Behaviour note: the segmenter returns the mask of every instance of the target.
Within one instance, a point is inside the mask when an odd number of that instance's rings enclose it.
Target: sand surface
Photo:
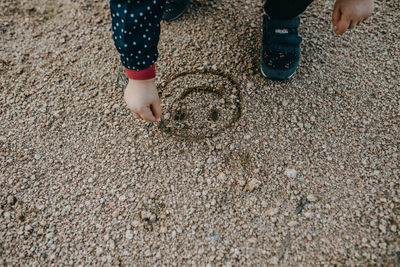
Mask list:
[[[364,24],[340,37],[333,36],[331,22],[332,1],[317,1],[301,16],[302,58],[298,71],[289,82],[276,82],[264,79],[258,70],[262,31],[262,1],[193,1],[187,13],[177,21],[162,24],[157,80],[164,113],[161,123],[152,124],[135,119],[123,103],[123,89],[126,83],[117,53],[112,42],[108,1],[4,0],[0,3],[0,124],[0,265],[141,265],[208,266],[279,265],[284,266],[355,265],[360,266],[373,265],[398,266],[400,262],[400,155],[400,20],[398,0],[377,1],[374,15]]]

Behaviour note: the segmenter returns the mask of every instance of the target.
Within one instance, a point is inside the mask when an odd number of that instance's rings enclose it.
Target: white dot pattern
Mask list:
[[[147,68],[154,64],[158,57],[157,45],[159,40],[160,30],[160,21],[164,7],[164,0],[129,0],[125,1],[117,0],[110,0],[113,37],[115,45],[120,54],[122,65],[129,69],[138,70],[142,70]]]

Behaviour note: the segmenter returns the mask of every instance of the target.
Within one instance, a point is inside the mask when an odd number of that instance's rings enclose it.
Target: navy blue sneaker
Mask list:
[[[300,44],[302,39],[298,34],[298,28],[300,24],[300,19],[298,16],[291,19],[271,19],[267,14],[263,14],[263,34],[262,47],[260,57],[261,73],[267,78],[275,80],[288,80],[295,72],[299,64],[300,58]]]
[[[166,21],[171,21],[177,19],[183,15],[189,6],[190,4],[190,0],[166,0],[165,3],[165,7],[162,19]]]

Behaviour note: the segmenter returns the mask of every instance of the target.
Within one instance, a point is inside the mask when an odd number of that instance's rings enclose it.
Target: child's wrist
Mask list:
[[[156,74],[155,68],[155,64],[143,70],[134,70],[124,67],[125,72],[128,79],[137,80],[147,80],[155,78]]]
[[[130,79],[128,78],[129,79],[129,83],[140,84],[154,83],[154,78],[143,80]]]

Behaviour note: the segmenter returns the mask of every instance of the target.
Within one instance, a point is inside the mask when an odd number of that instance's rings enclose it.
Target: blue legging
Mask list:
[[[287,19],[295,17],[304,12],[308,5],[309,5],[314,1],[312,0],[267,0],[264,6],[264,10],[271,18],[276,19]]]

